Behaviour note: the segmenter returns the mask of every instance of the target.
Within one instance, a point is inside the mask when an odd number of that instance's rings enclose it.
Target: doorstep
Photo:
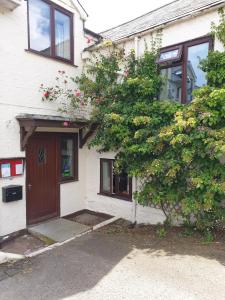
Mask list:
[[[46,240],[46,238],[50,241],[60,243],[86,232],[93,228],[90,227],[73,221],[67,220],[63,218],[58,218],[60,219],[56,219],[45,222],[37,225],[31,226],[28,229],[29,233],[33,235],[38,237],[38,238]]]
[[[50,220],[39,224],[30,226],[26,232],[26,233],[16,236],[9,241],[5,243],[0,252],[0,265],[6,262],[10,262],[14,263],[19,260],[29,259],[40,254],[53,249],[56,247],[61,246],[83,235],[114,222],[120,218],[86,210],[75,213],[76,216],[81,216],[77,220],[79,219],[79,222],[75,222],[74,213],[72,216],[73,221],[66,219],[62,218]],[[93,226],[89,226],[78,223],[83,221],[87,224],[91,224]],[[93,218],[94,216],[99,218]],[[71,218],[71,214],[69,217]],[[1,271],[0,276],[1,278]]]

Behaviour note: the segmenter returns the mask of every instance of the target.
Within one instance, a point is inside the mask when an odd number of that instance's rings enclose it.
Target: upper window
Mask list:
[[[78,180],[78,136],[74,134],[74,135],[65,134],[61,136],[60,151],[60,158],[61,163],[60,174],[61,180],[62,182],[74,180]]]
[[[182,51],[182,46],[175,46],[177,47],[168,48],[164,50],[161,51],[159,56],[158,63],[162,63],[168,61],[177,61],[181,59]]]
[[[212,49],[212,41],[211,37],[205,37],[203,38],[184,43],[180,45],[163,49],[161,51],[157,62],[160,64],[161,68],[160,72],[163,79],[163,82],[160,94],[160,100],[174,100],[183,103],[187,103],[191,101],[193,97],[192,94],[193,90],[201,87],[207,84],[206,75],[200,68],[199,65],[201,60],[206,58],[210,49]]]
[[[101,159],[100,162],[100,193],[103,194],[114,197],[117,197],[122,199],[131,201],[132,197],[132,179],[128,177],[128,175],[125,170],[120,173],[121,174],[116,174],[114,171],[114,160],[108,159]]]
[[[73,17],[71,13],[46,0],[29,0],[28,3],[29,45],[29,49],[43,55],[63,60],[69,62],[73,63]]]

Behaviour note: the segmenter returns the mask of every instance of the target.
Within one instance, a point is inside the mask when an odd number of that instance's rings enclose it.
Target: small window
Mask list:
[[[63,60],[69,62],[73,63],[73,15],[69,12],[60,7],[55,4],[48,1],[42,0],[28,0],[28,15],[29,41],[28,46],[29,50],[30,50],[43,55]]]
[[[46,163],[46,152],[44,147],[40,147],[38,150],[38,162],[39,164],[43,164]]]
[[[64,135],[61,137],[60,148],[60,173],[61,181],[66,182],[64,181],[78,180],[78,147],[77,134],[75,137],[71,135]]]
[[[158,63],[162,63],[175,61],[179,61],[181,59],[182,53],[182,46],[178,46],[174,48],[168,48],[165,50],[161,50],[160,53],[159,57],[157,61]]]
[[[114,171],[114,160],[108,159],[101,159],[100,162],[100,193],[109,196],[131,201],[132,199],[132,179],[128,177],[128,175],[125,170],[120,173],[121,174],[116,174]]]

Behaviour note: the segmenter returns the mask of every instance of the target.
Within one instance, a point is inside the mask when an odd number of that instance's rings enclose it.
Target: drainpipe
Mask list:
[[[133,225],[136,225],[137,221],[137,202],[133,197]],[[134,179],[133,177],[134,187],[134,188],[135,193],[138,189],[137,186],[137,177],[135,177]]]
[[[138,59],[139,55],[139,38],[137,35],[134,39],[134,46],[135,54],[135,58]],[[137,221],[137,202],[133,197],[133,224],[136,225]],[[136,177],[133,179],[134,183],[134,191],[136,192],[138,190],[137,177]]]
[[[134,39],[134,43],[135,55],[136,60],[139,56],[139,38],[137,35]]]

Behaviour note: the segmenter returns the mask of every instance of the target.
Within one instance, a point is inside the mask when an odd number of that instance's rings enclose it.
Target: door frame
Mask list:
[[[57,193],[56,198],[56,206],[57,210],[56,211],[56,215],[52,216],[53,219],[54,218],[58,218],[60,215],[60,190],[59,171],[59,134],[56,132],[35,132],[33,137],[35,138],[35,135],[53,135],[57,138],[56,147],[56,165],[55,163],[56,169],[56,189]],[[27,159],[26,160],[26,178],[25,182],[26,186],[26,224],[27,226],[40,223],[40,222],[50,220],[51,218],[51,216],[48,215],[47,217],[41,217],[37,220],[39,221],[29,222],[28,213],[28,183],[27,168],[28,164],[27,163]],[[26,146],[25,154],[26,158],[27,158],[27,153],[28,151]]]

